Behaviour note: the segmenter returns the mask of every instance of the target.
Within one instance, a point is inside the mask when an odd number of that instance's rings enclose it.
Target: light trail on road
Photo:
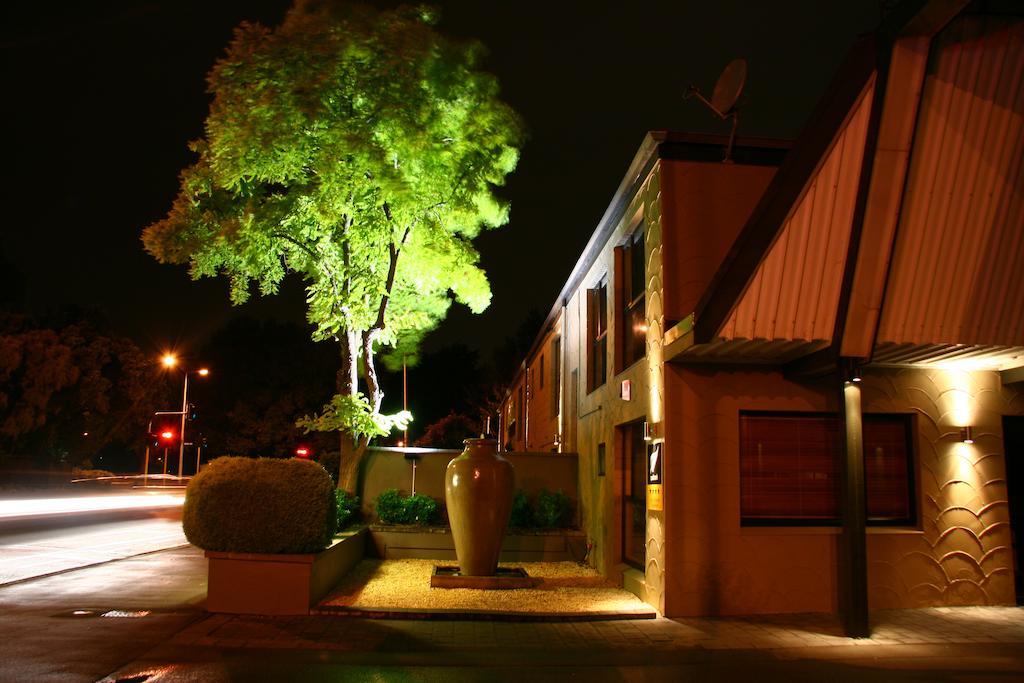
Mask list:
[[[182,507],[184,500],[183,493],[175,494],[146,492],[132,495],[104,495],[73,497],[0,500],[0,520],[26,518],[49,515],[72,515],[80,513],[150,509],[162,509]]]

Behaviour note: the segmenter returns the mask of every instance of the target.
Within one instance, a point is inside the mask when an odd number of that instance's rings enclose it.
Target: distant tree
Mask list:
[[[77,464],[114,448],[141,444],[146,420],[163,399],[162,384],[154,366],[131,341],[103,330],[89,322],[76,322],[54,329],[43,327],[25,316],[5,317],[0,336],[0,453],[32,456],[43,461]]]
[[[452,412],[440,420],[428,426],[424,434],[415,442],[415,446],[435,448],[462,448],[464,439],[479,437],[481,433],[479,421],[465,415]]]
[[[143,231],[146,249],[163,263],[189,263],[192,278],[222,274],[230,278],[232,302],[245,302],[254,283],[262,294],[274,293],[287,272],[298,272],[306,283],[308,312],[315,340],[337,339],[342,353],[336,395],[321,414],[300,423],[308,430],[340,430],[342,455],[339,485],[351,491],[367,439],[388,432],[395,422],[380,414],[382,394],[374,358],[380,348],[417,340],[442,319],[453,297],[477,313],[489,305],[490,289],[471,242],[482,228],[505,224],[508,209],[493,193],[517,164],[521,132],[517,117],[498,97],[497,80],[476,68],[483,50],[477,43],[446,40],[434,30],[435,14],[431,9],[403,7],[379,13],[364,7],[300,0],[276,30],[244,22],[208,78],[213,99],[204,138],[191,144],[199,159],[182,174],[181,190],[168,216]],[[360,356],[367,395],[359,392]]]

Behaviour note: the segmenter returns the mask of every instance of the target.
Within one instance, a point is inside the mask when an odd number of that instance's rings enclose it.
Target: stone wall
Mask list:
[[[533,497],[542,489],[563,492],[576,503],[578,516],[579,501],[577,456],[571,453],[531,453],[507,452],[500,454],[511,462],[515,469],[515,486]],[[362,467],[360,492],[361,510],[366,519],[374,519],[374,501],[384,489],[395,488],[407,496],[412,490],[412,464],[399,449],[369,449]],[[419,453],[416,472],[416,492],[433,497],[443,509],[445,503],[444,480],[447,463],[461,452],[453,450],[432,450]]]

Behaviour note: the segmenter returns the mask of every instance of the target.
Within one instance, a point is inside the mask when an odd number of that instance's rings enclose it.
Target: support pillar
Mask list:
[[[846,635],[855,638],[869,637],[867,585],[865,476],[864,470],[861,395],[859,384],[848,377],[844,379],[842,391],[843,405],[843,444],[841,512],[843,522],[839,556],[839,605]]]

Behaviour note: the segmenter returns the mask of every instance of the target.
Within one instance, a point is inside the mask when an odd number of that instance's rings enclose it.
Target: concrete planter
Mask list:
[[[367,532],[362,529],[353,533],[337,537],[330,547],[319,553],[301,554],[272,554],[220,552],[208,551],[204,554],[209,559],[208,578],[207,609],[212,612],[273,615],[304,615],[327,594],[348,571],[363,558]]]

